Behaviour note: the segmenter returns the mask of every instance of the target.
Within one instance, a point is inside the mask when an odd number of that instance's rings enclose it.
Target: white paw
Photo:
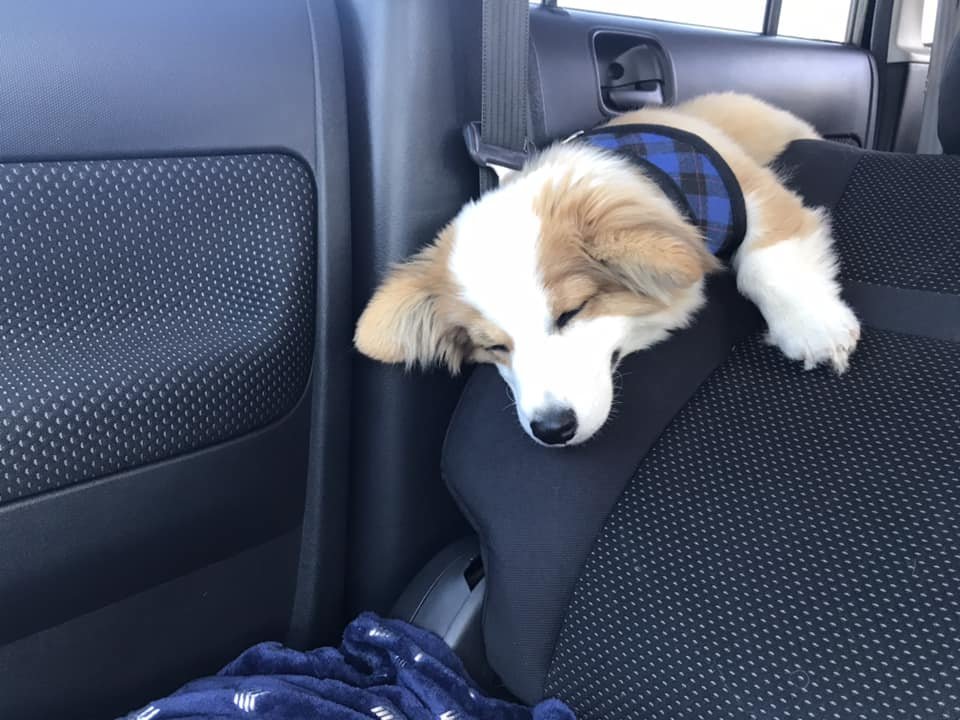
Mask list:
[[[849,307],[838,298],[831,298],[829,302],[821,301],[780,315],[769,322],[768,342],[775,345],[790,359],[804,362],[804,369],[809,370],[828,361],[840,375],[847,370],[850,356],[857,346],[860,336],[860,323]]]

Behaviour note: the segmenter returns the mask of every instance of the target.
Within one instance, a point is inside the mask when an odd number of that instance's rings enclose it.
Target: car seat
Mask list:
[[[780,160],[780,170],[809,203],[831,209],[846,296],[864,323],[863,339],[847,374],[839,376],[824,368],[806,372],[764,341],[763,322],[756,310],[738,295],[731,274],[716,275],[709,284],[709,302],[693,326],[660,345],[627,358],[621,367],[618,410],[598,437],[583,446],[561,450],[538,447],[518,427],[503,382],[489,365],[473,372],[451,423],[442,458],[446,482],[478,534],[486,573],[482,628],[487,660],[509,691],[527,703],[558,695],[584,719],[960,717],[960,223],[960,137],[954,107],[960,85],[960,51],[954,48],[941,92],[940,137],[946,156],[924,156],[866,151],[826,141],[795,142]]]

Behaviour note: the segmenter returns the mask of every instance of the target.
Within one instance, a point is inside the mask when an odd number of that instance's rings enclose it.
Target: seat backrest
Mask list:
[[[960,711],[957,682],[960,508],[960,425],[956,373],[960,366],[960,247],[956,235],[960,211],[950,200],[960,189],[960,159],[860,152],[821,142],[800,142],[787,151],[795,185],[834,211],[847,295],[865,323],[864,338],[849,372],[840,378],[826,370],[804,372],[762,341],[762,320],[737,294],[730,275],[715,277],[709,289],[710,301],[694,326],[623,363],[619,412],[597,438],[582,446],[556,451],[535,446],[518,427],[497,374],[486,367],[473,373],[449,430],[443,461],[447,482],[479,533],[488,574],[484,632],[489,660],[508,688],[527,702],[556,694],[588,718],[841,717]]]

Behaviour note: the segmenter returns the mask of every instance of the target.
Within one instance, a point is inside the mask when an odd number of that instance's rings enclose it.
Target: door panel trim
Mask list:
[[[608,119],[601,101],[593,52],[593,36],[599,31],[655,39],[671,63],[676,91],[675,100],[679,102],[710,91],[731,90],[753,94],[808,120],[824,135],[855,136],[868,148],[873,140],[876,100],[876,65],[869,52],[849,45],[761,35],[642,19],[573,11],[558,13],[535,7],[531,9],[531,33],[536,49],[543,99],[543,127],[536,133],[555,140]],[[863,97],[862,105],[850,100]]]
[[[0,646],[232,555],[285,533],[299,524],[302,518],[309,414],[309,390],[290,414],[263,430],[202,451],[5,506],[0,511]]]
[[[7,720],[48,720],[55,717],[76,720],[100,720],[117,716],[170,693],[184,683],[214,673],[253,643],[266,640],[281,640],[289,614],[299,533],[294,530],[266,543],[25,638],[0,647],[0,675],[3,679],[3,691],[0,695],[0,716]]]

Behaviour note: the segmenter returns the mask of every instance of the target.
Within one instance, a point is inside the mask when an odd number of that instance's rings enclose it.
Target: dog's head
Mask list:
[[[367,306],[358,323],[355,342],[361,352],[379,361],[421,365],[442,364],[456,374],[464,362],[493,362],[512,391],[521,425],[535,440],[548,445],[578,444],[593,436],[605,422],[611,410],[614,393],[613,375],[622,356],[661,341],[671,330],[686,325],[703,300],[703,277],[718,264],[705,248],[696,228],[687,222],[669,199],[628,161],[589,147],[561,145],[547,150],[526,169],[507,178],[500,187],[465,207],[429,247],[393,270]]]

